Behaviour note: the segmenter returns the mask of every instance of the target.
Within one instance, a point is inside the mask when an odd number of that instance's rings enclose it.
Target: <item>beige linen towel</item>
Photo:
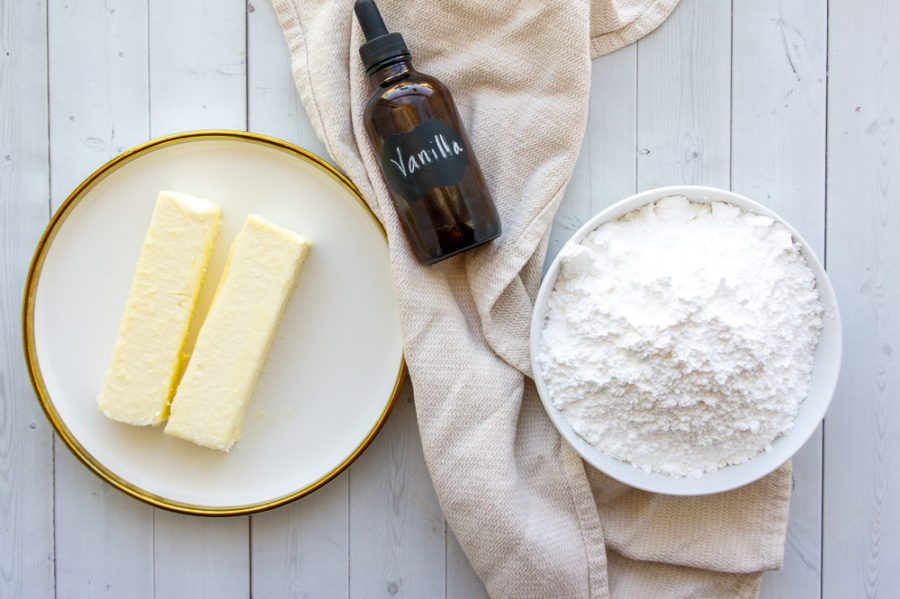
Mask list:
[[[788,467],[742,490],[710,497],[682,498],[656,496],[630,489],[587,467],[556,432],[540,404],[530,377],[529,321],[552,220],[576,160],[586,121],[591,59],[637,39],[663,22],[678,0],[598,0],[593,3],[556,0],[471,2],[382,0],[378,3],[389,29],[403,33],[417,68],[443,81],[450,88],[502,218],[504,233],[499,241],[425,268],[410,253],[363,125],[363,108],[372,91],[357,53],[363,36],[352,14],[352,0],[273,0],[292,58],[293,77],[315,129],[334,160],[357,185],[388,232],[395,288],[402,318],[405,349],[426,461],[443,511],[472,564],[493,597],[577,598],[754,597],[761,571],[781,566],[791,479]]]

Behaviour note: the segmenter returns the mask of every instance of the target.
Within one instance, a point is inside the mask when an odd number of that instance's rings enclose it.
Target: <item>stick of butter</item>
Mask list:
[[[183,349],[189,325],[219,226],[222,210],[211,202],[184,194],[160,191],[135,271],[103,387],[97,399],[98,410],[111,419],[134,425],[157,425],[167,418],[171,398],[183,366]]]
[[[256,215],[250,215],[231,246],[227,263],[210,310],[199,332],[193,353],[172,402],[171,414],[164,433],[210,448],[227,452],[240,437],[245,413],[283,312],[311,243],[302,236],[273,224]]]

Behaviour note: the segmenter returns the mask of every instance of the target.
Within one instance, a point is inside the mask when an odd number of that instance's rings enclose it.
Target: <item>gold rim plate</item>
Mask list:
[[[256,134],[231,131],[197,131],[157,139],[137,147],[103,165],[75,189],[52,218],[35,251],[24,291],[23,330],[26,363],[38,400],[60,438],[89,469],[119,490],[160,508],[198,515],[239,515],[271,509],[308,494],[336,477],[366,449],[384,424],[399,391],[405,372],[398,314],[391,285],[386,235],[352,182],[322,159],[287,142]],[[109,421],[97,412],[95,398],[102,382],[133,271],[158,190],[184,191],[222,204],[223,221],[196,313],[200,317],[208,306],[230,242],[251,211],[313,238],[315,245],[305,263],[250,406],[239,445],[227,455],[164,436],[160,428],[133,427]],[[189,346],[199,323],[192,322]]]

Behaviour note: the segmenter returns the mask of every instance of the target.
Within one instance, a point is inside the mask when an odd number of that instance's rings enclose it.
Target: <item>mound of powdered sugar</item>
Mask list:
[[[579,244],[568,243],[561,252],[561,270],[549,299],[537,362],[552,400],[580,436],[604,453],[643,469],[678,476],[695,476],[750,459],[791,428],[794,416],[807,393],[814,353],[822,326],[822,311],[813,275],[788,231],[782,224],[724,203],[694,203],[679,195],[665,198],[597,228]]]

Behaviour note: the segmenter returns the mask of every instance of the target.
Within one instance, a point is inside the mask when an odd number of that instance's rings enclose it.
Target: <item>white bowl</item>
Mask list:
[[[536,385],[547,413],[560,433],[586,461],[609,476],[636,488],[654,492],[675,495],[700,495],[726,491],[748,484],[770,473],[791,458],[809,438],[822,420],[830,403],[837,383],[841,358],[842,333],[839,313],[833,289],[819,260],[797,231],[771,210],[743,196],[721,189],[696,186],[672,186],[645,191],[620,201],[594,216],[572,235],[568,243],[579,243],[589,233],[604,223],[615,220],[637,208],[671,195],[682,195],[695,202],[727,202],[748,211],[768,216],[783,224],[801,246],[803,255],[816,278],[817,287],[824,310],[822,331],[815,355],[808,394],[800,406],[791,430],[774,441],[770,451],[761,453],[744,463],[729,466],[692,478],[681,478],[654,472],[649,473],[603,453],[588,443],[573,430],[563,413],[555,407],[541,374],[536,358],[538,352],[548,301],[560,269],[559,256],[552,262],[539,289],[531,322],[531,342],[532,364]]]

